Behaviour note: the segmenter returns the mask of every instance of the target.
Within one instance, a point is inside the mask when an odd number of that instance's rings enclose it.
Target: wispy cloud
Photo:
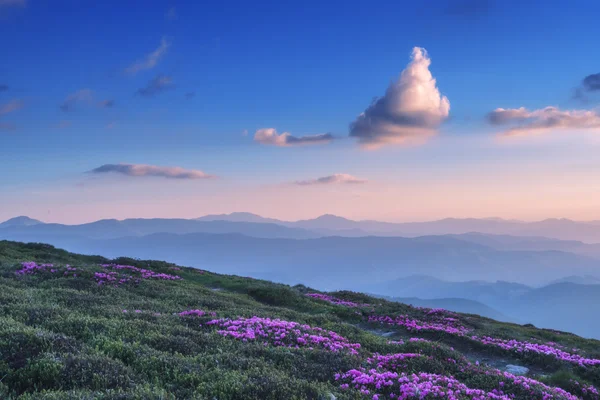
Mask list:
[[[196,93],[195,91],[193,91],[185,93],[185,98],[189,100],[195,97]]]
[[[317,185],[340,184],[362,184],[367,182],[367,180],[358,178],[348,174],[338,173],[335,174],[310,180],[296,181],[295,184],[304,186],[309,185]]]
[[[416,144],[424,142],[431,136],[435,135],[439,126],[449,115],[450,103],[447,97],[441,95],[436,85],[436,81],[429,69],[431,62],[425,49],[416,47],[412,51],[412,59],[397,81],[391,84],[383,97],[377,98],[371,104],[350,126],[350,136],[358,138],[360,144],[366,148],[377,148],[387,144]]]
[[[172,81],[172,77],[163,75],[159,75],[147,83],[145,87],[138,89],[137,94],[146,97],[151,97],[164,91],[172,87],[173,86]]]
[[[27,0],[0,0],[0,8],[5,7],[25,7],[27,4]]]
[[[8,85],[4,84],[0,84],[0,92],[3,92],[8,91],[9,87]]]
[[[19,110],[23,108],[24,107],[24,103],[22,100],[18,99],[14,99],[10,101],[1,105],[0,106],[0,116],[8,114]]]
[[[99,107],[104,108],[110,108],[114,107],[115,103],[115,101],[111,99],[107,99],[107,100],[100,101],[98,104]]]
[[[597,130],[600,131],[600,115],[598,111],[594,110],[561,110],[556,107],[548,107],[541,109],[531,111],[522,107],[517,109],[509,109],[499,108],[488,114],[487,118],[488,122],[494,125],[513,125],[502,133],[503,136],[521,136],[546,133],[553,131]]]
[[[168,21],[173,21],[177,19],[178,15],[175,7],[172,7],[166,12],[165,17]]]
[[[137,61],[125,69],[125,73],[132,75],[134,75],[141,71],[150,69],[154,68],[167,52],[171,44],[165,37],[163,37],[157,49],[147,55],[141,59]]]
[[[329,133],[297,137],[290,134],[291,133],[286,132],[278,134],[275,128],[264,128],[256,131],[254,137],[254,141],[262,144],[283,147],[318,144],[326,144],[332,141],[335,138]]]
[[[177,167],[165,167],[140,164],[105,164],[88,172],[95,174],[116,173],[133,177],[145,177],[149,176],[154,177],[160,177],[172,179],[190,179],[190,180],[215,178],[214,176],[205,173],[199,170],[190,170]]]
[[[60,129],[64,129],[69,127],[72,125],[71,121],[66,120],[62,120],[52,126],[55,128]]]
[[[6,123],[0,122],[0,131],[12,131],[16,130],[16,126],[14,124],[10,123]]]
[[[87,89],[82,89],[78,91],[68,95],[63,102],[59,107],[62,111],[66,112],[74,110],[78,104],[90,104],[93,100],[93,94],[92,90],[85,88]]]

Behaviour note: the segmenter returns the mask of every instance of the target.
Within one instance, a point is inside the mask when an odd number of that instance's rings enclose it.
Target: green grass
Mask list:
[[[143,261],[125,258],[112,261],[183,277],[180,281],[144,280],[140,284],[119,287],[99,286],[91,278],[94,271],[101,271],[99,264],[110,262],[102,257],[76,255],[45,245],[0,241],[0,399],[308,399],[366,399],[357,390],[341,390],[334,374],[360,367],[371,353],[419,352],[430,356],[406,366],[408,373],[421,371],[454,375],[468,385],[491,391],[499,382],[482,374],[460,372],[460,366],[481,357],[510,359],[510,355],[484,346],[477,347],[469,340],[439,333],[415,335],[398,328],[367,323],[354,309],[334,305],[305,296],[311,290],[303,286],[292,287],[254,279],[223,275],[186,268],[174,272],[175,265],[159,261]],[[245,342],[221,336],[216,330],[200,324],[208,319],[181,318],[177,313],[190,309],[214,310],[220,319],[257,316],[284,319],[332,330],[362,346],[359,355],[267,346],[257,342]],[[600,342],[569,334],[498,322],[478,316],[461,314],[458,319],[477,334],[524,340],[552,341],[581,351],[591,357],[600,358]],[[545,357],[524,356],[516,361],[544,375],[536,378],[577,393],[572,381],[600,386],[600,368],[580,368]],[[70,264],[80,269],[80,277],[74,278],[49,273],[30,276],[14,275],[22,261],[50,262],[56,265]],[[381,315],[420,314],[418,310],[403,304],[390,302],[351,292],[340,292],[332,295],[348,300],[373,304]],[[430,339],[435,343],[409,343],[402,346],[389,344],[387,340],[419,336]],[[391,339],[370,332],[377,330],[394,331]],[[525,395],[516,392],[516,398],[526,399]],[[456,364],[447,363],[448,359],[457,360]]]

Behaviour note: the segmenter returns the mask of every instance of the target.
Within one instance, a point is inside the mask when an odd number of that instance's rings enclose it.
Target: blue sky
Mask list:
[[[356,2],[245,2],[0,0],[0,35],[3,52],[0,81],[0,107],[11,104],[0,117],[0,208],[0,220],[23,213],[46,220],[79,222],[108,217],[163,216],[192,217],[211,212],[252,211],[280,218],[303,218],[329,212],[356,218],[403,220],[430,219],[448,216],[497,216],[528,219],[558,217],[600,220],[600,211],[593,206],[600,200],[597,113],[600,90],[585,90],[586,102],[572,96],[585,77],[600,73],[600,52],[596,50],[600,29],[596,21],[600,5],[592,1],[461,1],[389,2],[372,5]],[[450,110],[422,123],[428,135],[407,146],[381,132],[382,125],[369,124],[377,149],[366,149],[360,136],[349,137],[351,123],[408,67],[414,47],[426,49],[437,92],[449,100]],[[216,175],[219,179],[180,179],[147,173],[88,173],[101,165],[121,163],[180,168]],[[330,133],[337,139],[300,146],[254,141],[256,131],[271,128],[298,138]],[[517,138],[498,139],[507,128],[485,120],[496,108],[515,110],[525,106],[527,114],[498,114],[503,124],[519,125]],[[336,178],[300,187],[293,182],[315,180],[344,173],[368,182],[358,185]],[[148,97],[139,92],[159,77],[167,77],[170,83]],[[539,126],[559,119],[564,123],[539,132]],[[540,110],[550,106],[557,107],[548,120]],[[60,110],[69,97],[74,98],[68,111]],[[403,124],[392,134],[405,135]],[[366,116],[381,116],[377,107]],[[113,107],[102,107],[99,103],[111,100]],[[543,200],[548,207],[532,207]],[[155,62],[147,61],[159,50]]]

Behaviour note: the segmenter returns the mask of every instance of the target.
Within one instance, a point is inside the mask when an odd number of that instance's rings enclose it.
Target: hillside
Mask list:
[[[0,397],[8,399],[279,399],[487,398],[508,399],[598,399],[597,388],[600,384],[600,342],[566,333],[498,322],[478,316],[409,306],[351,292],[319,293],[303,286],[292,287],[254,279],[224,275],[162,262],[120,258],[115,260],[72,254],[43,244],[25,244],[5,241],[0,243]],[[518,376],[519,366],[528,368],[527,376]]]

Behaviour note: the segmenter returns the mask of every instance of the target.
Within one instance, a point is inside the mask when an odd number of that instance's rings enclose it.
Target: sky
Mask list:
[[[597,49],[599,3],[594,1],[428,0],[421,2],[381,2],[376,5],[350,1],[242,2],[43,0],[0,0],[0,221],[23,214],[49,222],[80,223],[106,218],[155,217],[192,218],[207,214],[246,211],[291,221],[330,213],[356,219],[414,221],[453,217],[497,217],[530,220],[559,217],[581,220],[600,219],[600,53]]]

